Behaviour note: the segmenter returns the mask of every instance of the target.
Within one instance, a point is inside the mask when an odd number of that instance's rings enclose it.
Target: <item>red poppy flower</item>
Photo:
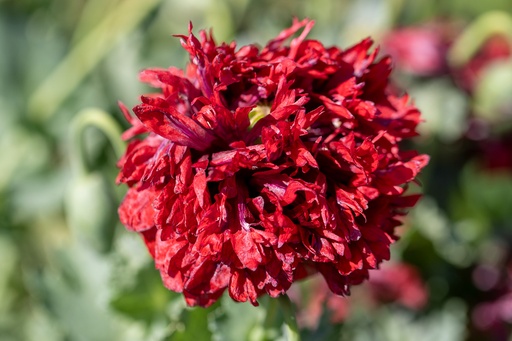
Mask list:
[[[483,71],[488,67],[494,63],[501,60],[505,60],[511,56],[512,52],[512,47],[507,37],[499,35],[494,35],[484,42],[476,53],[468,62],[457,69],[453,70],[455,80],[460,87],[470,93],[472,93],[480,80],[481,80]]]
[[[366,284],[359,287],[360,291],[349,299],[330,293],[325,283],[317,278],[313,279],[303,291],[309,294],[304,295],[294,287],[289,293],[292,300],[298,307],[297,319],[299,326],[311,329],[317,329],[325,307],[330,313],[330,322],[335,324],[345,322],[355,307],[364,307],[368,310],[375,310],[375,308],[384,304],[395,303],[413,310],[420,310],[426,305],[428,298],[428,291],[416,268],[406,263],[396,263],[394,264],[387,264],[380,269],[370,272],[370,278]]]
[[[234,300],[257,305],[257,297],[265,293],[273,297],[285,293],[293,282],[312,273],[321,272],[334,294],[348,294],[350,285],[359,283],[383,260],[389,258],[389,246],[396,238],[394,231],[405,208],[413,206],[419,196],[403,196],[405,185],[413,180],[428,161],[427,156],[401,150],[397,143],[414,135],[421,115],[406,96],[395,96],[388,91],[389,57],[376,61],[377,50],[369,51],[373,41],[367,39],[346,50],[324,46],[318,41],[305,39],[314,22],[294,20],[293,24],[261,49],[254,45],[237,48],[235,43],[217,45],[210,34],[200,31],[200,40],[194,36],[190,25],[188,36],[180,36],[182,45],[191,56],[185,71],[174,68],[144,70],[140,79],[159,89],[159,93],[141,97],[141,104],[132,108],[137,118],[131,118],[126,108],[121,107],[133,127],[123,136],[128,139],[144,132],[149,134],[132,140],[119,163],[121,170],[117,181],[130,187],[119,209],[120,219],[127,228],[142,235],[166,286],[171,290],[183,293],[188,305],[210,306],[227,290]],[[287,46],[286,40],[302,30]]]
[[[448,24],[438,23],[432,23],[422,26],[414,26],[397,29],[392,31],[386,35],[383,41],[383,47],[384,51],[390,54],[398,67],[409,73],[420,76],[436,76],[447,72],[448,68],[446,56],[449,47],[452,41],[451,32],[453,30]]]
[[[418,310],[424,307],[428,299],[428,293],[425,285],[422,280],[420,275],[415,267],[405,263],[397,263],[392,265],[385,267],[378,271],[372,272],[371,277],[368,283],[371,295],[375,302],[381,303],[392,302],[397,302],[408,308]]]

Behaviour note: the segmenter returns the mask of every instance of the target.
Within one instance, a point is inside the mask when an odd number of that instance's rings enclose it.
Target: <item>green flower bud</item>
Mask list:
[[[117,219],[116,210],[116,203],[109,184],[100,173],[95,172],[89,174],[83,175],[72,181],[67,194],[66,203],[67,220],[73,237],[78,241],[87,245],[100,252],[108,252],[111,248]]]

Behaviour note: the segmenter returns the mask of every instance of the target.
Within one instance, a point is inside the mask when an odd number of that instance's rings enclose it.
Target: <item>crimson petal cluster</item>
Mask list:
[[[189,35],[178,36],[191,59],[185,70],[174,68],[144,70],[139,77],[160,91],[141,97],[141,103],[133,108],[134,118],[122,104],[122,110],[132,126],[122,137],[132,140],[118,165],[121,169],[117,181],[128,185],[129,189],[119,209],[120,219],[127,228],[141,234],[167,288],[183,294],[188,305],[210,306],[227,290],[235,301],[257,303],[257,298],[264,293],[274,297],[285,293],[294,281],[315,273],[322,274],[331,290],[340,295],[348,294],[350,285],[358,284],[368,277],[368,271],[390,256],[390,244],[397,239],[394,231],[405,208],[412,207],[418,199],[417,195],[404,195],[406,184],[412,181],[429,160],[427,156],[400,150],[398,143],[417,134],[415,129],[420,120],[420,113],[410,102],[406,95],[398,96],[389,88],[390,58],[377,59],[378,49],[370,50],[373,41],[367,39],[346,50],[325,46],[318,41],[306,39],[314,21],[295,19],[291,27],[283,31],[263,48],[252,45],[237,48],[235,43],[217,45],[211,34],[201,31],[198,39],[189,26]]]

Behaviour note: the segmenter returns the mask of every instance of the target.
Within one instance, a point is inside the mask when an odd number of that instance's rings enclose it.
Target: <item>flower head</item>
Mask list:
[[[376,303],[397,302],[403,306],[414,310],[418,310],[422,308],[426,305],[428,298],[428,293],[425,285],[422,280],[420,275],[415,267],[406,263],[397,263],[384,267],[378,271],[372,273],[371,277],[368,283],[370,291],[370,295]]]
[[[385,51],[391,55],[398,67],[409,73],[419,76],[435,76],[448,72],[448,65],[446,57],[452,38],[450,35],[451,28],[446,24],[436,23],[432,23],[428,25],[407,27],[394,30],[387,34],[383,41],[383,47]]]
[[[412,181],[429,160],[427,156],[401,150],[398,145],[401,140],[415,136],[420,114],[406,96],[397,96],[388,89],[390,58],[376,59],[379,50],[369,51],[373,41],[367,39],[346,50],[324,46],[318,41],[305,39],[314,22],[294,20],[293,24],[262,48],[252,45],[237,48],[235,43],[217,45],[211,34],[201,31],[199,39],[189,30],[189,36],[180,36],[182,45],[191,58],[184,72],[176,68],[144,70],[140,79],[158,89],[158,93],[141,97],[141,103],[133,108],[135,119],[121,106],[132,126],[124,135],[128,140],[144,132],[148,135],[132,140],[119,164],[118,182],[128,184],[129,190],[119,209],[120,220],[129,229],[142,235],[166,286],[171,290],[183,293],[188,305],[210,306],[227,290],[234,300],[257,305],[257,297],[266,293],[273,297],[285,293],[294,281],[318,272],[323,275],[330,289],[337,294],[348,294],[350,285],[361,283],[381,261],[389,258],[389,246],[396,238],[394,231],[405,208],[413,206],[419,195],[403,196],[406,184]],[[284,43],[298,32],[298,37]]]

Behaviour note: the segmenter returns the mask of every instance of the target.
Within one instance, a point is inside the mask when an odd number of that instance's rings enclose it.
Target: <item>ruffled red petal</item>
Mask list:
[[[182,293],[189,305],[210,306],[226,291],[235,301],[257,303],[258,297],[265,294],[275,297],[286,292],[294,282],[316,272],[321,273],[332,292],[347,295],[350,287],[368,278],[368,272],[390,257],[390,246],[397,238],[394,231],[405,208],[413,207],[420,196],[404,196],[406,184],[413,181],[428,161],[427,156],[401,150],[399,141],[415,136],[420,114],[405,95],[398,97],[388,90],[389,76],[391,70],[389,57],[377,60],[377,49],[371,51],[372,40],[368,39],[344,51],[336,47],[325,48],[319,41],[305,39],[314,22],[294,20],[292,25],[261,49],[253,44],[236,49],[236,44],[216,44],[212,36],[202,31],[198,39],[192,32],[180,37],[184,48],[190,55],[190,63],[184,71],[174,68],[145,70],[140,75],[141,80],[158,89],[158,93],[141,97],[141,103],[133,109],[136,119],[121,107],[132,127],[124,134],[125,139],[147,132],[145,137],[131,141],[125,154],[118,164],[121,169],[117,181],[131,187],[119,209],[120,219],[127,228],[141,233],[167,288]],[[252,122],[254,111],[268,114]]]

